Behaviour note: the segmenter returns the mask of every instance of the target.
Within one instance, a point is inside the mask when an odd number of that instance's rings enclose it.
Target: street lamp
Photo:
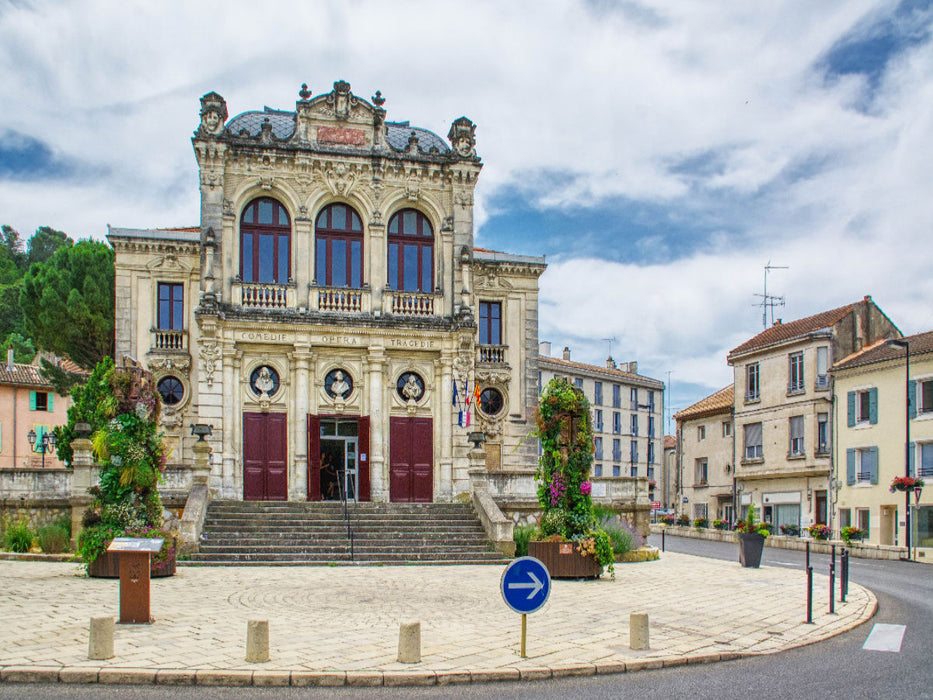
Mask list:
[[[39,440],[35,430],[31,429],[26,436],[34,452],[41,452],[42,456],[42,467],[44,470],[45,462],[45,453],[55,448],[55,438],[53,433],[47,432],[43,434],[41,440]]]
[[[910,389],[910,346],[908,341],[903,339],[892,339],[887,341],[887,345],[901,347],[905,349],[905,448],[905,477],[910,477],[910,408],[911,404]],[[910,511],[911,507],[910,500],[910,491],[905,491],[905,511],[906,543],[908,559],[911,559],[911,542],[912,536]]]

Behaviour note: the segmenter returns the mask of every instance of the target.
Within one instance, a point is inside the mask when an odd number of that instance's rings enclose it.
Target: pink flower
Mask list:
[[[585,495],[589,495],[592,489],[592,485],[590,481],[585,481],[581,483],[580,488],[581,494]]]

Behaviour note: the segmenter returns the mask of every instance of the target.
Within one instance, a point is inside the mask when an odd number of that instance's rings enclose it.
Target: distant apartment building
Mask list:
[[[882,339],[901,337],[901,333],[869,296],[863,300],[788,323],[778,322],[729,352],[728,362],[734,369],[734,433],[736,444],[735,474],[741,517],[751,502],[760,506],[762,517],[774,525],[791,524],[805,527],[815,523],[828,523],[831,516],[832,439],[834,418],[833,393],[830,370],[836,362]]]
[[[677,424],[679,491],[679,512],[686,514],[692,519],[704,517],[711,520],[719,518],[732,522],[734,514],[734,484],[735,462],[733,432],[733,386],[729,385],[674,415]]]
[[[839,424],[837,437],[835,467],[838,492],[835,527],[837,533],[845,526],[854,526],[866,531],[868,542],[885,545],[906,545],[906,493],[890,490],[893,478],[908,475],[924,479],[928,483],[919,500],[911,494],[912,543],[924,558],[933,558],[933,405],[933,331],[905,337],[898,342],[907,344],[910,354],[909,373],[906,366],[906,348],[880,340],[841,360],[832,368]]]
[[[663,410],[664,382],[637,374],[637,362],[616,364],[610,357],[605,367],[571,361],[569,348],[564,348],[561,358],[550,357],[550,343],[542,342],[538,347],[539,393],[554,376],[565,377],[582,390],[592,406],[595,450],[593,474],[594,480],[594,497],[604,481],[614,478],[644,478],[648,479],[650,497],[656,501],[658,492],[656,487],[663,458]]]

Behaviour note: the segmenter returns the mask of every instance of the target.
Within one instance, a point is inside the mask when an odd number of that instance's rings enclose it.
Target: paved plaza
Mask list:
[[[875,611],[876,599],[869,590],[851,583],[846,604],[836,602],[836,614],[828,614],[828,577],[814,575],[814,624],[806,624],[806,572],[783,568],[742,569],[740,564],[666,552],[658,562],[616,565],[616,580],[554,581],[549,601],[540,611],[528,616],[527,659],[520,658],[520,616],[507,608],[500,596],[501,566],[297,567],[180,567],[175,577],[152,580],[152,625],[115,625],[115,657],[106,661],[88,660],[89,618],[118,614],[119,581],[85,578],[79,565],[64,563],[0,561],[0,680],[26,680],[269,685],[360,685],[435,684],[599,674],[732,659],[743,655],[771,653],[822,640],[867,621]],[[255,664],[244,661],[248,620],[269,620],[271,661]],[[396,662],[400,622],[421,622],[422,663],[403,664]],[[650,651],[629,649],[629,614],[646,611],[650,621]]]

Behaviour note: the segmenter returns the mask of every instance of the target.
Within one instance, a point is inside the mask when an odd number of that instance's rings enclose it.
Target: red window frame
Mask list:
[[[360,288],[364,282],[363,271],[364,241],[362,219],[353,207],[346,203],[336,202],[325,207],[317,216],[315,226],[315,240],[316,282],[319,286]],[[335,274],[334,243],[339,241],[346,242],[345,265],[342,271],[345,284],[334,284]],[[345,217],[343,221],[338,220],[341,206]],[[358,252],[354,254],[353,243],[358,243]],[[323,243],[323,261],[321,255]]]
[[[291,264],[290,258],[291,248],[291,224],[287,209],[277,200],[270,197],[261,197],[251,201],[244,209],[240,221],[240,277],[243,282],[258,283],[287,284],[290,276]],[[263,273],[261,269],[261,236],[272,236],[272,264],[271,275]],[[272,204],[272,223],[259,223],[260,207],[265,204]]]
[[[387,230],[387,280],[389,288],[398,291],[410,291],[428,293],[434,290],[434,266],[433,254],[434,232],[428,217],[417,209],[408,208],[398,211],[390,218]],[[415,247],[416,262],[413,281],[406,276],[405,256],[407,247]]]

